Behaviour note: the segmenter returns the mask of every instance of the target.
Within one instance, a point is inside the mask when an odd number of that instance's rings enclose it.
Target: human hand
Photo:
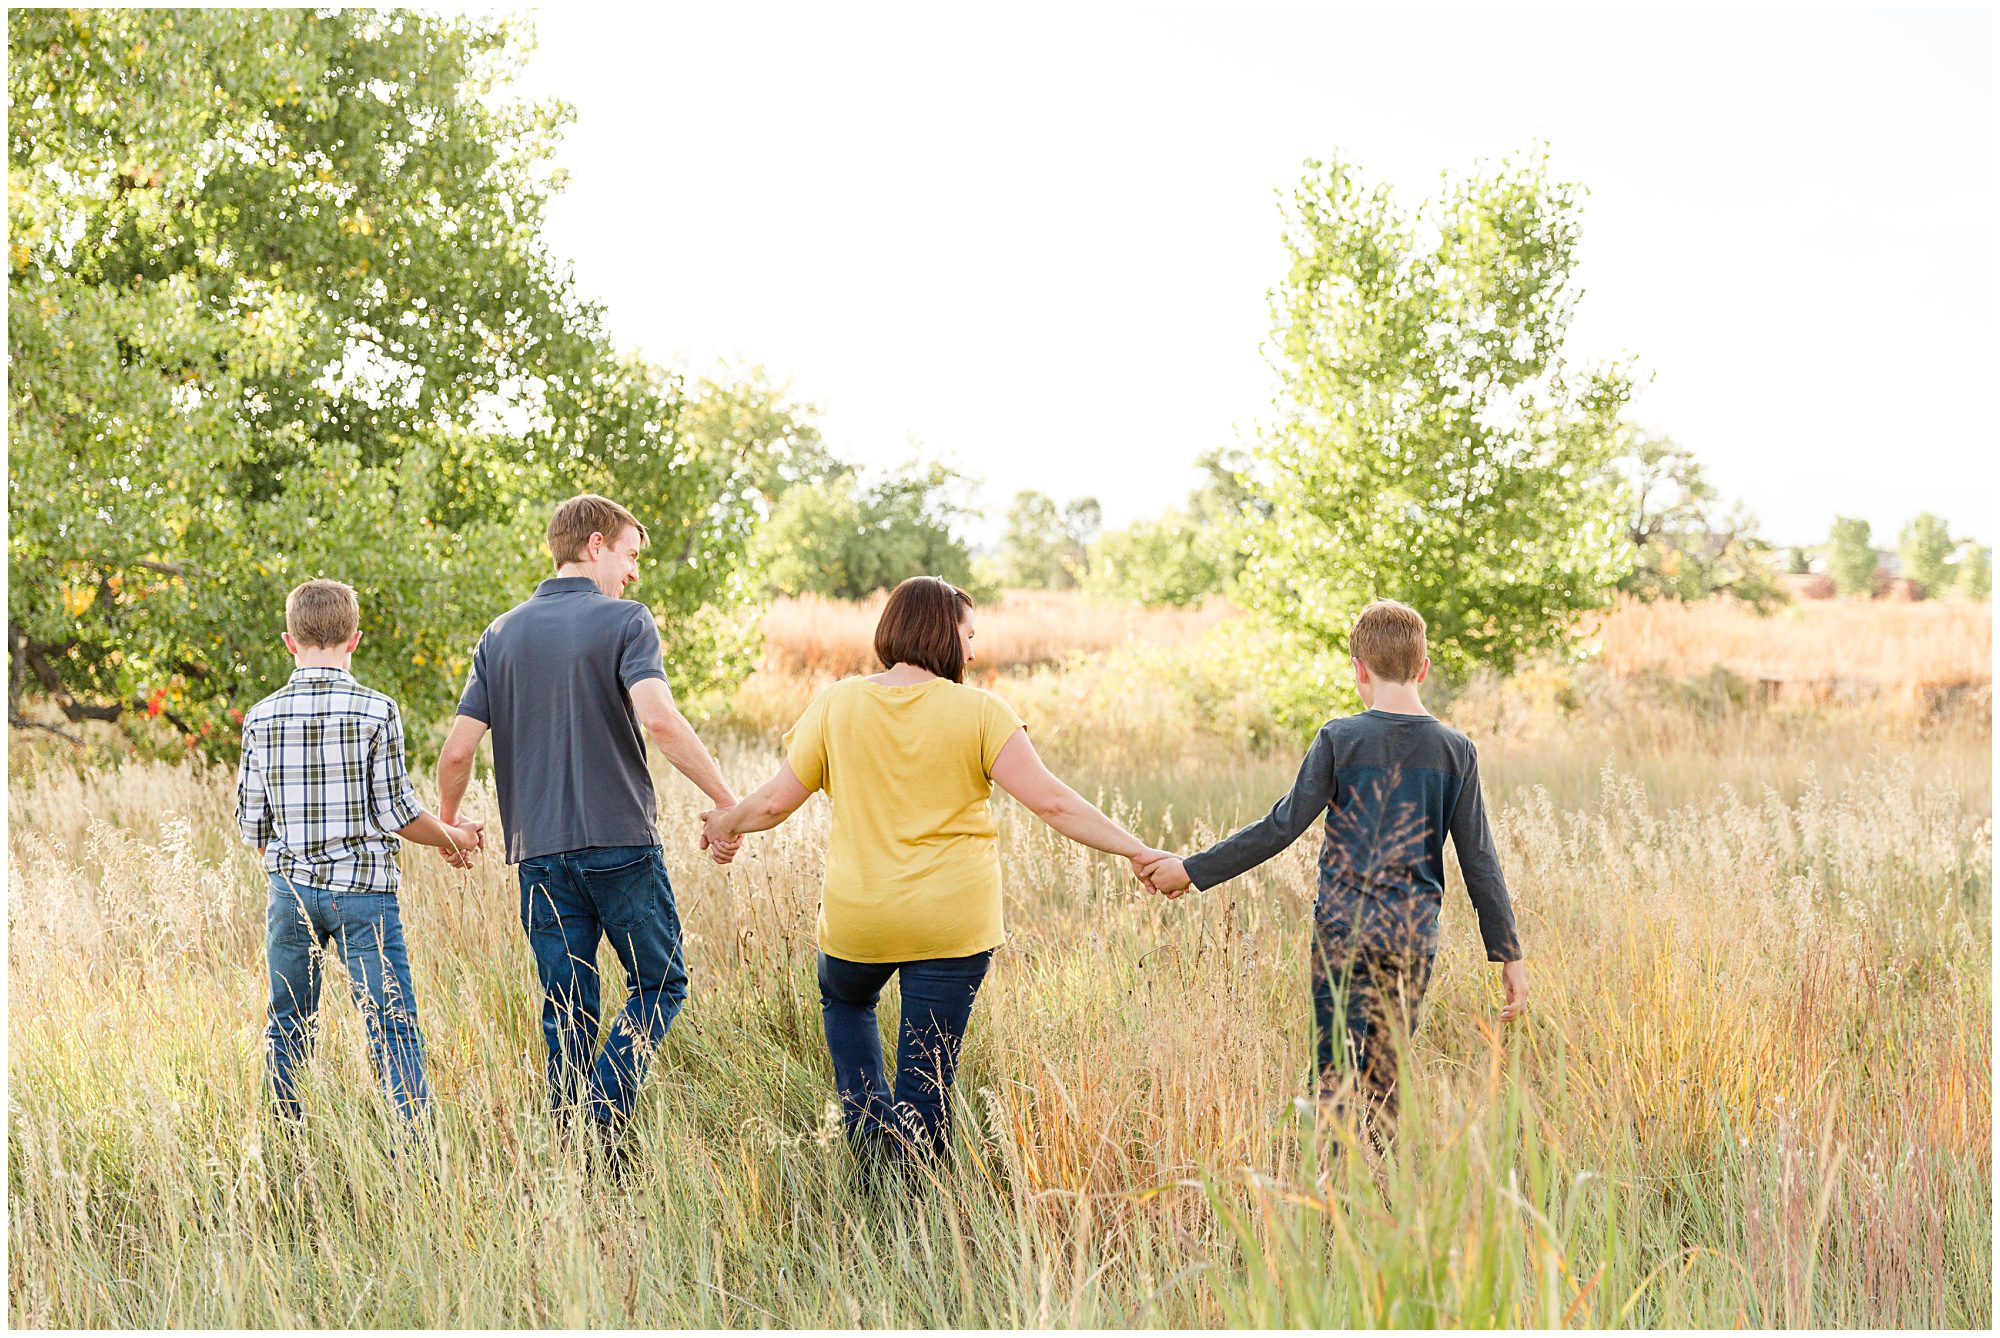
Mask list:
[[[1146,867],[1167,857],[1169,853],[1156,848],[1146,847],[1136,854],[1127,857],[1132,867],[1133,873],[1149,891],[1157,891],[1145,875]]]
[[[1141,880],[1152,890],[1170,899],[1177,899],[1191,889],[1191,881],[1185,871],[1182,858],[1163,851],[1152,851],[1134,861],[1135,865],[1144,864],[1139,870]]]
[[[1502,964],[1501,975],[1504,999],[1499,1021],[1508,1022],[1516,1020],[1524,1013],[1528,994],[1527,980],[1524,961],[1516,960]]]
[[[446,863],[456,868],[469,868],[473,864],[475,852],[483,848],[483,823],[467,819],[444,825],[456,847],[442,847],[440,853]]]
[[[723,820],[730,809],[716,808],[702,813],[703,831],[698,841],[698,848],[709,852],[711,858],[717,865],[726,865],[731,862],[741,846],[743,835],[730,831]]]

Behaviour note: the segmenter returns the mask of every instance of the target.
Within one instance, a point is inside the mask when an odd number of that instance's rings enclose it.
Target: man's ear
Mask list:
[[[1422,683],[1426,681],[1431,667],[1431,661],[1427,655],[1422,662],[1415,680],[1416,683]]]
[[[1369,673],[1366,663],[1359,656],[1350,656],[1355,672],[1357,684],[1370,682]]]
[[[352,636],[346,646],[346,650],[349,654],[353,653],[360,643],[363,633],[358,627]]]
[[[294,638],[289,631],[281,632],[281,639],[289,654],[296,655],[300,653],[298,645]]]

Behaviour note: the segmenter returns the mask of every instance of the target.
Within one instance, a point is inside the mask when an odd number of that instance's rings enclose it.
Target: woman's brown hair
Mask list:
[[[922,576],[906,579],[894,590],[884,608],[874,636],[874,650],[886,669],[904,661],[955,682],[963,682],[964,656],[958,628],[973,607],[970,596],[940,577]]]

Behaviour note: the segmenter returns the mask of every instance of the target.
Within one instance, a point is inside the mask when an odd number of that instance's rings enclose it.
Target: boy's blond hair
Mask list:
[[[556,566],[582,560],[590,536],[594,533],[602,533],[608,543],[616,540],[629,527],[638,529],[642,544],[649,538],[646,528],[627,509],[608,499],[594,494],[581,494],[558,505],[549,525],[547,539]]]
[[[1355,622],[1350,637],[1350,653],[1362,661],[1376,679],[1397,683],[1415,682],[1427,655],[1426,625],[1422,615],[1409,606],[1393,600],[1378,600],[1365,607]]]
[[[286,629],[299,645],[320,648],[344,647],[358,629],[359,606],[355,591],[345,583],[328,579],[313,579],[300,584],[288,593],[285,605]]]

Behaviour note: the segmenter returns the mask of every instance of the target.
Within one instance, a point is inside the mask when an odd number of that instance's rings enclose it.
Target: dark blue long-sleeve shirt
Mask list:
[[[1184,861],[1192,885],[1204,890],[1247,871],[1288,847],[1319,816],[1325,819],[1318,880],[1318,919],[1359,936],[1393,935],[1435,945],[1444,886],[1443,843],[1448,832],[1455,847],[1489,960],[1512,961],[1521,957],[1512,908],[1483,805],[1475,750],[1469,738],[1432,717],[1372,711],[1327,722],[1314,739],[1292,789],[1265,817]]]

